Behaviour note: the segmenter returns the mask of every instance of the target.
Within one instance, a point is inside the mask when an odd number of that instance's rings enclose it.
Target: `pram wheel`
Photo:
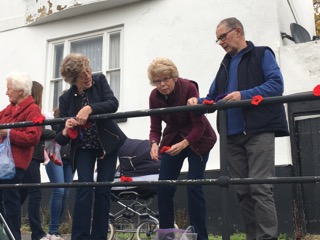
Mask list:
[[[114,236],[113,236],[115,240],[132,240],[136,231],[135,225],[131,219],[124,217],[120,216],[122,217],[118,217],[113,224],[115,232],[114,231]]]
[[[158,227],[159,229],[158,222],[151,220],[147,220],[140,223],[137,229],[137,240],[151,240],[155,239],[155,236],[158,229]]]
[[[114,236],[114,227],[110,222],[108,225],[108,231],[107,240],[113,240]]]

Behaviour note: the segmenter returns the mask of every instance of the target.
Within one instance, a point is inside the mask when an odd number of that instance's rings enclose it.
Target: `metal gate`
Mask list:
[[[297,138],[297,150],[298,160],[297,164],[300,169],[301,176],[320,176],[320,116],[315,118],[311,118],[298,120],[295,125],[296,127],[295,131]],[[302,184],[301,186],[303,206],[305,217],[306,231],[309,233],[316,233],[316,230],[320,229],[320,183],[309,183],[307,184]]]
[[[288,110],[290,133],[291,148],[293,169],[293,176],[320,176],[320,103],[319,99],[314,101],[304,102],[294,102],[288,104]],[[306,233],[317,233],[320,228],[320,183],[306,183],[304,184],[294,184],[294,201],[295,231],[303,236]]]

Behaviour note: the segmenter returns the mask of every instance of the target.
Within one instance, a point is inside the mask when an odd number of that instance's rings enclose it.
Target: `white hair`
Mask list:
[[[18,90],[22,90],[23,92],[23,97],[31,95],[32,83],[32,81],[28,74],[27,74],[23,72],[12,72],[7,75],[6,76],[6,80],[12,84],[13,89]]]

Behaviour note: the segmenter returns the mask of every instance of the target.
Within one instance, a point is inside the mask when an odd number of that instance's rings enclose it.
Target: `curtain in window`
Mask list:
[[[78,41],[71,42],[71,52],[74,53],[80,53],[87,56],[90,60],[90,68],[91,66],[93,72],[101,72],[102,70],[102,43],[103,39],[101,35],[100,37],[91,38]]]
[[[120,33],[116,33],[114,34],[110,34],[110,47],[109,52],[110,50],[109,59],[109,69],[112,69],[119,68],[120,62]]]
[[[109,53],[109,60],[110,86],[114,93],[117,99],[120,100],[120,33],[112,33],[114,34],[110,34]]]
[[[59,45],[55,45],[54,50],[55,51],[54,58],[54,70],[53,77],[56,78],[61,78],[60,72],[60,68],[63,58],[64,45],[62,44],[57,44]]]
[[[58,44],[54,46],[54,60],[53,65],[54,63],[53,72],[53,82],[52,80],[53,88],[53,109],[57,107],[58,107],[59,95],[61,94],[62,90],[63,80],[60,73],[60,67],[63,59],[64,45],[65,44]]]
[[[120,71],[118,70],[119,71],[110,72],[110,86],[113,91],[115,96],[118,100],[119,102],[120,100]]]

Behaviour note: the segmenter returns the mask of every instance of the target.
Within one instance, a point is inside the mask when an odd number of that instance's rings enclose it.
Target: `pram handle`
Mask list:
[[[137,192],[133,191],[123,191],[125,192],[120,192],[118,195],[118,197],[116,194],[112,194],[112,198],[116,201],[118,202],[119,201],[125,199],[129,199],[129,198],[124,196],[129,196],[132,201],[137,202],[139,198],[139,194]]]

